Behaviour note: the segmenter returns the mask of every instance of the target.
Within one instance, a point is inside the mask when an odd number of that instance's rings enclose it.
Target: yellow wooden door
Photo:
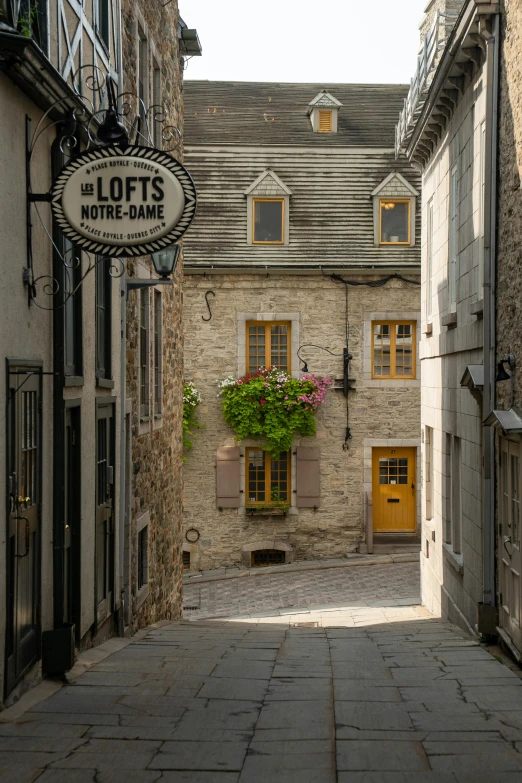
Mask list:
[[[416,448],[374,448],[372,453],[373,517],[373,527],[375,533],[399,532],[404,533],[415,533],[416,526]]]

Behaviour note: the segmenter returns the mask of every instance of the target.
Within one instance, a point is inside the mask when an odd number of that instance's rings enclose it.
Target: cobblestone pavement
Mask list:
[[[355,563],[339,568],[326,568],[314,571],[285,572],[285,567],[281,566],[266,574],[260,569],[250,578],[224,579],[197,584],[198,577],[184,581],[184,599],[185,613],[190,619],[258,613],[266,610],[294,608],[316,609],[326,605],[329,609],[351,605],[371,605],[384,600],[388,605],[419,602],[419,568],[418,559],[414,562],[365,566]]]
[[[250,617],[166,623],[151,627],[132,641],[113,640],[83,656],[93,666],[23,714],[0,714],[0,782],[7,783],[243,783],[522,783],[522,680],[457,628],[433,618],[418,605],[400,605],[382,598],[377,606],[347,601],[351,605],[310,610],[266,611]]]

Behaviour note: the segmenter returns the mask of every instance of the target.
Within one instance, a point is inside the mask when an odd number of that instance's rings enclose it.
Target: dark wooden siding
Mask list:
[[[339,267],[345,265],[391,267],[410,265],[416,268],[420,263],[420,203],[417,199],[416,243],[414,247],[375,247],[374,242],[373,209],[372,192],[391,171],[398,171],[420,191],[420,180],[414,169],[404,160],[396,161],[391,142],[388,149],[359,149],[341,148],[317,149],[266,147],[218,147],[191,146],[188,138],[189,145],[185,147],[185,164],[194,178],[198,193],[198,206],[196,218],[184,241],[186,268],[205,266],[229,267]],[[289,217],[289,245],[280,246],[247,245],[247,199],[244,192],[267,167],[271,168],[291,190]]]

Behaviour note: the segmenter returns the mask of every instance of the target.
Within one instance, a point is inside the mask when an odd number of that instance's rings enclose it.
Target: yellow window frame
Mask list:
[[[271,481],[272,466],[270,453],[259,447],[249,447],[245,449],[245,493],[246,507],[254,508],[259,505],[263,506],[272,505],[276,508],[281,502],[287,505],[291,505],[291,452],[289,451],[279,456],[279,462],[286,458],[287,484],[287,488],[286,492],[287,498],[285,501],[276,501],[271,499],[271,494],[272,490]],[[249,501],[249,469],[250,453],[254,451],[256,452],[263,451],[264,457],[265,484],[264,486],[265,500]]]
[[[285,238],[285,198],[252,198],[252,244],[275,245],[280,245],[284,244]],[[281,211],[281,240],[274,241],[264,240],[255,240],[255,207],[257,202],[272,202],[281,203],[282,206]]]
[[[319,121],[318,132],[329,133],[333,132],[333,112],[330,110],[319,110]],[[323,127],[323,119],[326,120],[325,125],[328,127]]]
[[[372,336],[371,347],[371,378],[377,380],[412,380],[416,378],[416,322],[405,320],[390,321],[386,320],[371,321],[371,332]],[[408,375],[400,375],[396,373],[396,327],[401,325],[408,325],[412,327],[412,352],[411,359],[412,373]],[[390,375],[378,375],[374,374],[375,360],[375,326],[381,326],[387,324],[390,328]]]
[[[246,373],[257,370],[258,366],[253,370],[249,369],[250,362],[249,349],[249,326],[265,326],[265,358],[264,365],[259,366],[269,367],[273,366],[272,362],[271,345],[271,327],[276,326],[287,326],[287,367],[284,371],[291,374],[291,322],[287,321],[268,321],[270,322],[250,320],[246,322],[245,333],[246,346],[245,361]]]
[[[408,246],[411,242],[411,200],[407,198],[406,199],[388,198],[381,198],[379,201],[379,245],[391,245],[395,246],[400,245]],[[405,203],[408,205],[407,223],[408,237],[406,241],[400,242],[387,242],[382,240],[382,220],[383,204],[386,203],[392,203],[396,204]]]

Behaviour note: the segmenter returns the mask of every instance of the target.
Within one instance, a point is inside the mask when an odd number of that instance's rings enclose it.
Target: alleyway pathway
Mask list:
[[[112,640],[86,656],[87,661],[99,661],[55,693],[18,716],[0,714],[0,782],[5,783],[177,783],[442,783],[522,781],[522,680],[454,626],[433,619],[417,603],[394,588],[394,599],[358,600],[351,595],[328,606],[264,610],[257,615],[157,624],[131,641]],[[380,580],[379,567],[354,569],[366,580]],[[416,564],[389,566],[387,578],[393,582],[393,569],[408,569],[415,576]]]

